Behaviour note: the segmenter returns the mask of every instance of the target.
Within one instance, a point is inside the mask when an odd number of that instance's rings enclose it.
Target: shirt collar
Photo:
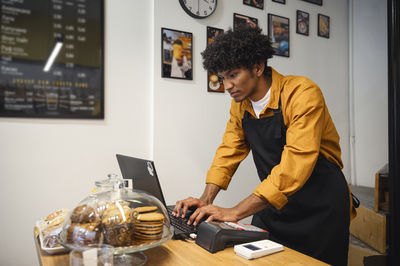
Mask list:
[[[278,109],[279,105],[280,91],[281,93],[282,85],[282,79],[285,77],[273,69],[271,66],[272,78],[272,82],[270,90],[271,90],[270,98],[266,108],[274,109]],[[253,114],[253,112],[251,102],[248,98],[243,101],[243,107],[248,111]]]

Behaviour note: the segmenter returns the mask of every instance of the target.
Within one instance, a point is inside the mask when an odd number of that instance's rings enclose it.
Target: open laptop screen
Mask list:
[[[124,179],[132,179],[132,185],[134,189],[142,190],[156,197],[166,206],[165,200],[161,189],[153,161],[136,158],[118,154],[116,156],[122,175]]]

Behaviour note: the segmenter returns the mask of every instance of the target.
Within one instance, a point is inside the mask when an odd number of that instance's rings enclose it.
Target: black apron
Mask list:
[[[349,200],[349,192],[345,178],[340,168],[320,154],[312,174],[302,188],[289,197],[286,205],[279,211],[271,205],[253,216],[252,224],[269,231],[271,240],[278,242],[288,247],[330,264],[335,265],[347,265],[349,234],[350,213]],[[242,124],[246,140],[252,150],[254,160],[260,180],[262,181],[270,174],[273,167],[280,163],[283,148],[286,143],[286,130],[281,109],[281,102],[279,108],[274,111],[274,116],[258,119],[250,119],[251,115],[246,110],[242,120]]]

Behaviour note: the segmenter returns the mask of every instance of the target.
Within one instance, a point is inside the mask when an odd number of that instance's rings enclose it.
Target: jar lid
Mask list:
[[[96,187],[104,189],[105,188],[113,188],[117,185],[115,184],[121,184],[123,183],[123,179],[116,174],[115,174],[112,173],[107,175],[107,179],[101,180],[95,182]]]

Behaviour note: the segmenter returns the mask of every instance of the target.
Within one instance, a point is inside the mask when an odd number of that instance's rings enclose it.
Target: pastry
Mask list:
[[[142,232],[134,231],[133,235],[137,238],[142,239],[152,239],[157,240],[155,239],[160,239],[162,235],[162,232],[158,232],[154,233],[152,232],[146,233]]]
[[[163,222],[165,218],[163,214],[155,212],[143,212],[138,214],[134,223],[134,227],[133,236],[138,239],[147,240],[156,240],[162,238],[163,226]],[[147,209],[139,209],[139,211],[144,210],[149,210]]]
[[[99,242],[100,236],[100,231],[99,224],[97,223],[72,223],[67,230],[67,242],[75,244],[82,245],[95,244]]]
[[[43,239],[43,241],[42,242],[44,247],[49,248],[53,248],[61,246],[58,240],[58,236],[62,229],[61,224],[59,224],[55,226],[51,226],[47,228],[41,232]]]
[[[95,209],[85,204],[79,206],[74,209],[71,215],[71,223],[99,223],[100,219]]]
[[[103,231],[105,244],[106,243],[116,247],[124,246],[128,246],[132,244],[132,225],[130,224],[124,223],[122,224],[110,226],[105,226]]]
[[[137,216],[137,212],[132,210],[129,206],[129,203],[121,201],[114,202],[116,203],[111,203],[108,207],[102,214],[102,219],[104,238],[105,243],[115,246],[127,246],[132,244],[132,226],[133,218]]]
[[[164,219],[164,215],[160,213],[152,212],[154,213],[147,213],[139,214],[137,217],[137,221],[140,222],[162,222]]]
[[[142,207],[138,207],[133,210],[135,210],[139,213],[143,213],[154,212],[158,209],[156,206],[144,206]]]
[[[129,207],[129,202],[119,200],[119,201],[112,202],[102,201],[97,204],[96,210],[102,220],[107,211],[109,211],[113,209],[124,208]]]
[[[107,226],[118,225],[122,223],[132,223],[132,218],[131,214],[132,210],[128,207],[124,206],[120,208],[116,208],[108,209],[103,213],[102,220],[103,225]]]

